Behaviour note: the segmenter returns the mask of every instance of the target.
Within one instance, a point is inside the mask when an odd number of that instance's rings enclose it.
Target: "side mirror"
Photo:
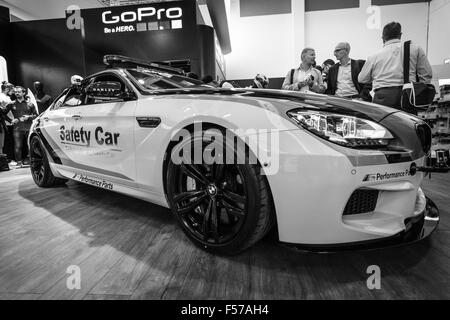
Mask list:
[[[99,81],[101,82],[96,82],[88,86],[86,90],[88,97],[96,99],[107,100],[114,100],[118,99],[127,100],[131,100],[135,98],[135,94],[132,92],[123,91],[121,82],[114,81]]]

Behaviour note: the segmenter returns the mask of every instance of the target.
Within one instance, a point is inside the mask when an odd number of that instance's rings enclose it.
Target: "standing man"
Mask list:
[[[364,64],[364,60],[355,60],[350,58],[349,55],[351,48],[349,43],[345,42],[341,42],[335,47],[334,54],[336,58],[339,62],[329,69],[328,86],[326,93],[330,95],[335,95],[340,97],[353,99],[360,98],[366,101],[371,101],[370,94],[369,95],[370,89],[365,87],[358,82],[358,76]]]
[[[38,81],[37,81],[32,85],[34,86],[36,102],[37,103],[38,113],[40,114],[47,110],[52,102],[52,97],[44,92],[44,84]]]
[[[283,83],[282,88],[284,90],[301,91],[299,92],[312,91],[318,93],[325,93],[326,87],[324,84],[321,72],[312,66],[316,65],[315,64],[315,50],[311,48],[304,48],[301,54],[301,59],[302,61],[300,65],[297,69],[291,69],[287,74]]]
[[[16,86],[14,89],[14,93],[17,99],[6,107],[7,110],[12,112],[13,118],[11,122],[13,126],[14,148],[15,158],[18,167],[22,167],[23,163],[23,159],[22,155],[24,150],[23,149],[27,144],[27,140],[32,121],[37,115],[34,105],[25,100],[26,89],[20,86]]]
[[[375,103],[399,109],[401,109],[401,100],[402,88],[404,83],[403,70],[403,45],[400,40],[402,33],[400,24],[396,22],[391,22],[384,27],[382,37],[384,45],[383,49],[368,58],[358,77],[359,83],[373,83],[375,94],[373,101]],[[410,55],[409,59],[410,63],[410,68],[409,81],[416,82],[430,83],[432,76],[432,70],[429,62],[422,48],[411,42]]]

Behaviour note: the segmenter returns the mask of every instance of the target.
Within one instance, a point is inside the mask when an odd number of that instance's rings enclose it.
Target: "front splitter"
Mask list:
[[[406,219],[405,222],[406,229],[403,231],[391,237],[380,239],[367,241],[326,245],[317,245],[293,244],[280,242],[281,244],[302,252],[327,253],[341,252],[350,251],[354,252],[363,251],[368,251],[392,248],[408,245],[428,238],[437,228],[440,220],[439,211],[435,203],[430,198],[426,197],[426,205],[424,211],[420,214],[412,218]]]

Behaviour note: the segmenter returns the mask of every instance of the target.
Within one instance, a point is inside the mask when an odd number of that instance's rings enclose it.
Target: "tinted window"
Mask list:
[[[186,77],[176,76],[178,75],[174,75],[170,77],[170,80],[178,83],[182,86],[185,87],[202,85],[204,84],[203,82],[199,80],[193,79]]]
[[[123,82],[118,76],[111,74],[105,74],[97,76],[93,82],[93,83],[100,82],[106,82],[110,81],[115,82],[119,82],[121,85],[121,89],[122,91],[126,91],[127,89],[126,85]]]
[[[179,86],[171,83],[164,79],[164,78],[161,74],[148,72],[144,72],[133,69],[129,69],[128,71],[130,74],[143,88],[151,90],[170,89],[178,88]]]
[[[145,89],[153,90],[166,89],[171,89],[189,87],[193,87],[203,85],[203,82],[198,80],[171,74],[147,69],[140,68],[138,69],[129,69],[127,70],[134,79]]]
[[[126,92],[131,91],[125,84],[120,77],[113,74],[103,74],[96,77],[89,85],[85,86],[84,92],[86,92],[85,103],[82,103],[87,105],[92,104],[96,104],[116,101],[121,100],[116,97],[100,96],[101,95],[95,96],[90,96],[88,92],[90,87],[97,83],[98,84],[101,82],[112,84],[114,83],[120,85],[120,92]]]
[[[81,88],[77,86],[78,87],[73,87],[69,89],[69,91],[65,97],[64,102],[64,106],[70,107],[82,105],[83,97]]]
[[[53,109],[57,109],[64,105],[63,104],[67,94],[67,90],[69,89],[64,89],[63,91],[57,98],[54,102],[52,107],[50,108]]]

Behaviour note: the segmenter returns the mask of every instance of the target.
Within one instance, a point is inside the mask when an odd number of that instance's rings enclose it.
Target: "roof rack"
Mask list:
[[[185,74],[183,70],[165,65],[160,64],[143,60],[132,58],[120,55],[105,55],[103,59],[103,63],[109,67],[123,67],[127,68],[134,67],[138,66],[167,72],[184,76]]]

